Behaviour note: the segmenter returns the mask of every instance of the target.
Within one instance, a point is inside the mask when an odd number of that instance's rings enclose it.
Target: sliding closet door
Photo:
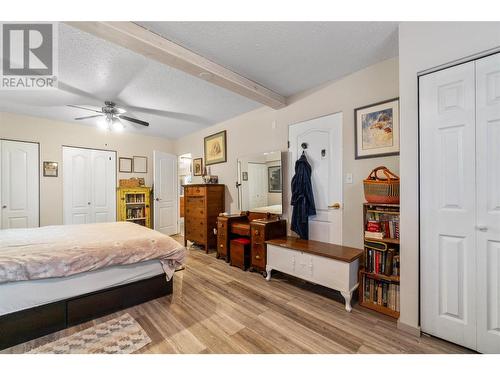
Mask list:
[[[2,140],[0,142],[1,155],[0,160],[0,184],[1,212],[0,229],[39,227],[39,145],[34,143]]]
[[[500,54],[484,58],[476,61],[476,113],[477,191],[477,284],[477,350],[484,353],[500,353]]]
[[[476,332],[475,299],[477,291],[475,283],[476,278],[475,181],[475,66],[472,62],[420,77],[420,166],[421,294],[421,325],[423,331],[470,348],[476,348]]]
[[[116,157],[114,152],[70,147],[63,147],[63,189],[64,211],[64,224],[79,224],[116,221]]]

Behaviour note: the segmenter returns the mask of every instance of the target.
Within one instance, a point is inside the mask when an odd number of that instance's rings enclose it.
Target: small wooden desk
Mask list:
[[[314,283],[340,291],[345,300],[345,307],[348,312],[352,311],[351,302],[352,294],[358,286],[358,276],[359,260],[364,250],[344,246],[290,237],[285,237],[266,241],[267,249],[266,279],[270,282],[272,270],[280,271]]]

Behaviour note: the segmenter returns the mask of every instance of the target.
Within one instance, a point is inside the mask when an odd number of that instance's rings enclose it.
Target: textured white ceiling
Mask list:
[[[257,103],[200,79],[164,65],[123,48],[63,24],[59,24],[59,73],[60,89],[47,91],[8,91],[0,90],[0,111],[12,112],[96,126],[97,119],[74,121],[72,118],[94,114],[86,111],[67,107],[67,104],[102,107],[104,100],[112,100],[124,106],[145,107],[160,111],[168,117],[143,113],[135,109],[126,114],[150,122],[149,129],[123,121],[127,131],[139,132],[146,135],[157,135],[175,139],[202,128],[233,117],[261,106]]]
[[[126,122],[126,130],[147,135],[157,135],[175,139],[200,129],[257,108],[259,104],[200,79],[166,66],[123,48],[61,23],[59,29],[59,73],[60,89],[51,91],[0,91],[0,111],[12,112],[96,126],[96,119],[75,122],[72,118],[93,114],[82,110],[65,107],[69,104],[100,107],[105,100],[112,100],[125,107],[144,107],[154,109],[156,114],[147,114],[136,108],[127,115],[150,122],[149,129]],[[143,26],[273,90],[287,96],[341,77],[380,61],[397,55],[397,23],[364,22],[313,22],[309,23],[273,22],[138,22]]]
[[[398,22],[137,22],[142,26],[207,58],[265,86],[283,95],[288,96],[344,76],[368,66],[398,55]]]

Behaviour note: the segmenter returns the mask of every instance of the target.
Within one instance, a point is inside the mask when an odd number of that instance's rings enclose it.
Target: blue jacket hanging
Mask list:
[[[309,216],[316,215],[316,212],[311,181],[311,176],[312,168],[303,152],[302,155],[295,163],[295,175],[292,179],[291,186],[292,195],[291,204],[293,207],[291,225],[291,229],[299,235],[303,239],[309,239],[308,222]]]

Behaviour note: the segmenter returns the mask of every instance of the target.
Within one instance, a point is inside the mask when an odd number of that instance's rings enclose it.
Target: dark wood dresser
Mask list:
[[[210,247],[214,249],[218,241],[213,229],[217,227],[217,216],[225,211],[225,185],[221,184],[194,184],[192,185],[184,185],[184,220],[185,218],[184,243],[186,247],[188,240],[198,245],[203,245],[207,254]]]
[[[273,215],[248,212],[236,215],[219,216],[217,219],[217,257],[225,259],[228,263],[230,260],[230,240],[237,237],[248,237],[251,242],[251,259],[250,270],[260,271],[265,275],[266,265],[266,250],[265,241],[286,236],[286,220],[281,220],[278,215]]]

